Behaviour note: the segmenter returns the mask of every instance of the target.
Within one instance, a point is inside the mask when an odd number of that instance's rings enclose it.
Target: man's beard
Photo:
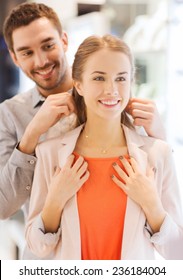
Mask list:
[[[67,78],[67,67],[66,62],[63,58],[62,61],[62,67],[60,67],[60,64],[57,60],[55,63],[53,71],[56,71],[54,70],[59,69],[58,73],[57,74],[57,78],[55,82],[50,82],[50,85],[48,80],[47,86],[46,84],[45,86],[44,83],[42,83],[36,80],[37,79],[33,80],[39,88],[40,88],[46,91],[50,91],[55,89],[65,82]],[[44,69],[40,69],[43,70],[49,67],[49,65],[47,66],[45,66]],[[33,74],[37,71],[33,71],[33,73],[31,74]],[[49,81],[49,78],[48,79]]]

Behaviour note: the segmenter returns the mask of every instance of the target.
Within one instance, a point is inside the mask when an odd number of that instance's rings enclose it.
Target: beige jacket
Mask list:
[[[138,135],[136,132],[124,126],[124,131],[130,156],[134,157],[140,165],[142,170],[146,172],[148,166],[156,168],[155,179],[155,184],[164,207],[167,211],[167,215],[163,223],[159,232],[152,235],[151,231],[141,207],[128,197],[127,202],[127,206],[124,227],[122,250],[123,259],[155,259],[154,253],[155,249],[166,259],[183,259],[183,219],[180,198],[171,149],[165,142],[150,137]],[[26,227],[26,238],[29,248],[39,257],[45,259],[81,259],[81,252],[80,229],[76,195],[73,196],[67,203],[64,209],[59,230],[56,234],[48,233],[44,234],[44,228],[40,214],[42,210],[46,197],[55,166],[63,167],[67,158],[73,151],[78,137],[83,126],[80,126],[61,137],[49,140],[41,144],[37,148],[37,160],[30,203],[30,210],[28,220]]]

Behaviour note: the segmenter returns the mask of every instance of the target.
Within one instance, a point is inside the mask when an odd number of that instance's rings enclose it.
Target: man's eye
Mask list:
[[[32,51],[27,51],[23,53],[22,52],[22,56],[26,57],[31,55],[32,53]]]
[[[54,44],[51,44],[44,46],[45,47],[43,48],[48,50],[53,48],[54,46]]]

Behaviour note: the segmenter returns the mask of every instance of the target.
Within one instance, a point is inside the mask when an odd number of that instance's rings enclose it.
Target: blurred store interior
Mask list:
[[[182,170],[183,142],[183,112],[182,108],[183,100],[183,57],[182,53],[183,45],[183,1],[173,0],[83,0],[54,0],[50,1],[46,0],[38,1],[53,7],[58,14],[69,38],[69,49],[67,53],[69,63],[72,64],[74,54],[81,41],[86,37],[92,34],[97,34],[102,35],[108,33],[114,34],[122,38],[129,44],[133,51],[135,57],[136,69],[136,81],[133,94],[135,96],[151,99],[155,101],[163,119],[167,132],[167,140],[174,151],[174,156],[178,178],[181,190],[181,197],[183,202],[183,174]],[[28,90],[33,84],[21,71],[14,66],[9,56],[2,34],[2,27],[5,17],[10,9],[20,3],[26,1],[16,0],[0,0],[0,103],[16,94]],[[18,218],[12,218],[12,222],[8,227],[4,227],[5,220],[0,222],[0,259],[18,259],[24,244],[23,239],[23,227]]]

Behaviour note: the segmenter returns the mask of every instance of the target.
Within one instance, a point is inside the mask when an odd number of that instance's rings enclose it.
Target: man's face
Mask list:
[[[66,79],[68,72],[68,67],[65,54],[68,45],[67,41],[67,37],[64,32],[61,38],[59,34],[53,23],[46,18],[41,18],[34,21],[27,26],[20,27],[14,31],[12,35],[14,52],[11,55],[16,65],[21,68],[26,75],[36,83],[41,93],[46,96],[56,91]]]

